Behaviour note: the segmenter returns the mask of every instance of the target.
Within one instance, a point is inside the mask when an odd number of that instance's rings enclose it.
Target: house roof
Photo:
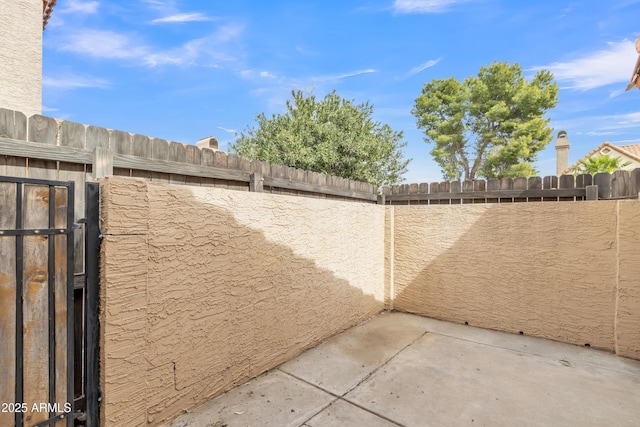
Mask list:
[[[43,31],[45,29],[52,12],[54,7],[56,4],[57,0],[43,0]]]
[[[627,145],[621,146],[618,147],[628,153],[629,156],[633,155],[637,157],[638,158],[640,158],[640,144],[635,144],[631,145]]]
[[[563,174],[567,174],[571,173],[571,170],[580,165],[580,160],[589,158],[595,155],[600,152],[603,148],[607,147],[614,151],[615,151],[636,161],[640,162],[640,144],[636,144],[620,146],[615,146],[609,142],[605,142],[600,145],[588,153],[575,163],[564,171]]]

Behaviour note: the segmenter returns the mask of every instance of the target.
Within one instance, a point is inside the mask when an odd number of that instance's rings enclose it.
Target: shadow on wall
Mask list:
[[[102,187],[104,231],[102,267],[102,350],[103,424],[108,425],[156,425],[189,409],[286,361],[325,338],[351,326],[383,309],[383,236],[384,209],[363,204],[229,191],[211,188],[192,189],[123,178],[111,178],[104,181]]]
[[[616,202],[592,203],[531,203],[496,205],[427,206],[395,206],[395,309],[453,322],[515,333],[519,333],[614,351],[614,322],[616,318],[617,254]],[[636,278],[636,289],[640,288]]]

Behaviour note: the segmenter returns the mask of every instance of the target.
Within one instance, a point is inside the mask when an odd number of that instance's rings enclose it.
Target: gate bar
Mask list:
[[[16,336],[16,348],[15,357],[16,361],[15,384],[15,402],[22,403],[24,399],[23,378],[23,281],[23,236],[17,234],[16,239]],[[16,181],[16,229],[22,229],[22,202],[23,186],[21,182]],[[15,418],[15,423],[17,427],[23,427],[23,415],[21,411],[16,411]]]
[[[84,386],[86,399],[85,404],[86,426],[99,426],[99,406],[102,399],[99,380],[99,320],[98,316],[99,302],[99,255],[102,236],[99,223],[100,203],[100,186],[96,183],[86,183],[86,222],[85,257],[86,261],[85,270],[85,350],[84,354],[85,374]]]
[[[74,350],[75,346],[74,339],[74,334],[76,326],[74,322],[74,283],[75,261],[74,232],[72,231],[67,234],[67,282],[66,286],[67,326],[67,402],[71,404],[72,409],[75,413],[74,386]],[[75,182],[68,182],[67,193],[67,230],[74,230],[75,194]],[[73,427],[75,415],[67,418],[67,427]]]
[[[56,403],[56,364],[55,351],[56,347],[55,310],[55,237],[52,235],[47,236],[48,242],[48,309],[49,331],[49,338],[48,342],[49,346],[48,357],[49,355],[49,403]],[[55,186],[49,185],[49,211],[48,226],[50,229],[54,227],[55,211]],[[55,412],[49,412],[49,418],[56,416]]]

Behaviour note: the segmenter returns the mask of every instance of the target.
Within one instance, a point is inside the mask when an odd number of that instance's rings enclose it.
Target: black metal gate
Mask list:
[[[0,177],[0,406],[0,426],[13,425],[21,427],[98,425],[99,390],[97,349],[98,341],[97,304],[99,231],[97,231],[98,211],[97,185],[87,186],[87,218],[78,223],[85,223],[85,277],[74,278],[74,230],[81,225],[74,223],[74,183],[9,177]]]

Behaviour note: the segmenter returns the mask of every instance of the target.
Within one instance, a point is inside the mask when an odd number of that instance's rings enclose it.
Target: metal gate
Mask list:
[[[74,183],[0,176],[0,426],[36,427],[51,426],[98,425],[98,408],[99,400],[97,360],[97,252],[99,245],[97,226],[97,208],[87,201],[87,214],[92,207],[95,211],[91,220],[83,220],[86,236],[85,243],[86,269],[84,278],[74,278],[74,230],[81,224],[74,224]],[[92,192],[93,203],[97,203],[97,186],[87,187],[87,197]],[[94,235],[88,236],[91,229]]]

